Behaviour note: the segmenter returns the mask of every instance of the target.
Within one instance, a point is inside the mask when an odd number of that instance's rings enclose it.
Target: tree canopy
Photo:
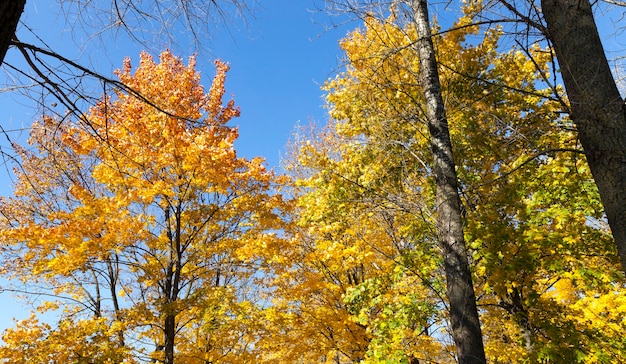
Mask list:
[[[435,38],[441,75],[465,211],[465,236],[469,244],[488,362],[548,361],[567,362],[601,362],[622,356],[625,342],[613,334],[623,330],[622,290],[620,265],[603,217],[598,193],[568,118],[559,113],[561,102],[551,99],[551,88],[542,88],[542,79],[550,70],[549,53],[535,46],[529,59],[522,49],[498,50],[501,33],[495,28],[478,42],[466,40],[480,29],[469,25],[473,10],[470,6],[453,30]],[[326,83],[330,113],[334,120],[321,129],[299,135],[291,165],[296,176],[301,232],[297,253],[303,263],[288,277],[304,295],[289,290],[282,298],[287,317],[303,330],[284,332],[289,338],[281,349],[291,353],[293,343],[315,334],[318,354],[309,347],[300,355],[378,362],[447,361],[453,358],[442,267],[437,251],[435,223],[434,186],[422,88],[418,74],[417,58],[410,46],[417,36],[414,26],[399,27],[394,18],[382,19],[369,18],[364,29],[355,31],[341,43],[349,63],[347,71]],[[312,318],[337,317],[325,324]]]
[[[346,67],[323,85],[329,120],[295,129],[282,174],[268,169],[262,157],[242,158],[234,147],[240,130],[232,124],[241,111],[225,92],[229,64],[217,59],[209,87],[202,87],[196,56],[185,61],[167,49],[156,57],[142,51],[136,63],[126,58],[95,103],[74,103],[58,88],[68,113],[45,113],[34,121],[26,144],[11,143],[16,155],[13,195],[0,197],[0,276],[13,282],[8,288],[36,304],[31,316],[2,333],[0,362],[23,363],[483,363],[614,363],[626,355],[626,290],[619,237],[606,210],[609,189],[621,189],[597,172],[598,155],[579,134],[599,114],[577,113],[590,96],[572,85],[582,72],[571,67],[562,87],[554,55],[564,65],[576,58],[576,51],[562,33],[549,33],[546,41],[514,43],[497,20],[477,21],[488,13],[480,1],[463,2],[459,18],[447,29],[435,21],[429,27],[425,1],[364,2],[384,10],[359,13],[364,23],[340,40]],[[533,11],[522,23],[545,32],[564,18],[551,12],[546,27]],[[118,14],[144,15],[142,4],[120,0]],[[13,39],[9,42],[28,55],[45,52]],[[557,8],[570,0],[545,0],[542,6]],[[519,9],[502,0],[499,4],[521,18]],[[189,14],[187,8],[173,8],[176,14]],[[619,142],[610,161],[619,160]],[[359,1],[345,3],[355,11]]]
[[[228,66],[217,60],[214,80],[207,93],[199,83],[194,57],[187,65],[167,51],[161,54],[158,64],[144,52],[134,73],[129,58],[118,73],[120,80],[160,105],[158,109],[122,92],[105,98],[81,119],[64,125],[46,116],[34,124],[29,142],[31,148],[18,148],[22,162],[14,197],[1,200],[3,269],[24,282],[35,282],[56,299],[42,302],[40,310],[60,310],[60,324],[53,329],[32,319],[7,332],[1,357],[17,363],[28,359],[32,350],[54,362],[70,362],[98,355],[100,362],[126,360],[134,362],[149,358],[165,362],[202,362],[251,355],[253,319],[257,307],[264,260],[281,242],[276,232],[281,226],[282,197],[272,191],[278,180],[272,172],[266,171],[260,158],[249,160],[237,156],[233,144],[239,132],[226,124],[240,113],[232,100],[224,102],[224,83]],[[71,332],[70,323],[84,329]],[[89,124],[90,132],[79,124]]]

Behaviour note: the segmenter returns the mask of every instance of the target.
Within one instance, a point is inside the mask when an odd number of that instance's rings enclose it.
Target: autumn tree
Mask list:
[[[602,2],[557,0],[518,2],[499,0],[497,10],[493,13],[488,6],[484,16],[492,22],[497,22],[503,17],[520,25],[516,26],[514,36],[520,44],[531,44],[537,41],[549,43],[565,87],[567,101],[563,111],[569,113],[575,124],[580,141],[601,196],[606,216],[620,256],[623,271],[626,272],[626,197],[626,163],[624,162],[626,153],[626,119],[624,115],[624,103],[616,82],[600,37],[594,14],[594,7],[606,11]],[[623,3],[607,1],[612,6],[623,6]],[[479,23],[485,19],[477,19]]]
[[[326,362],[330,363],[373,362],[438,359],[443,362],[449,358],[451,348],[433,337],[444,326],[445,314],[441,311],[444,282],[440,274],[434,236],[430,222],[417,218],[409,206],[417,208],[425,202],[420,195],[404,195],[408,186],[390,176],[383,181],[379,179],[384,170],[382,163],[388,162],[381,154],[350,136],[341,123],[331,123],[322,129],[302,127],[293,142],[296,154],[286,162],[289,171],[297,180],[293,192],[297,197],[297,224],[288,228],[293,241],[283,253],[285,270],[278,271],[273,283],[275,287],[272,304],[267,311],[267,339],[261,340],[264,362]],[[418,233],[422,240],[411,240]]]
[[[15,171],[18,178],[14,196],[1,200],[3,272],[24,282],[26,288],[53,297],[40,302],[40,311],[56,310],[61,317],[56,327],[41,323],[34,317],[5,332],[1,357],[12,362],[23,362],[35,351],[42,362],[125,362],[200,363],[237,360],[250,361],[254,354],[255,314],[265,258],[276,255],[281,242],[276,232],[281,228],[281,197],[271,190],[277,180],[272,172],[266,171],[260,158],[249,160],[237,157],[233,144],[239,132],[226,124],[240,113],[233,101],[223,102],[227,64],[216,61],[216,74],[207,93],[201,85],[193,56],[187,65],[168,51],[161,53],[158,64],[146,52],[141,54],[139,65],[133,72],[129,58],[117,73],[121,83],[138,91],[158,107],[121,92],[104,98],[85,114],[85,119],[65,124],[46,116],[34,124],[28,147],[18,147],[22,167]]]
[[[620,257],[623,270],[626,274],[626,109],[606,57],[593,15],[591,2],[553,1],[541,1],[541,8],[547,26],[542,30],[554,47],[554,51],[559,63],[563,80],[571,107],[571,114],[578,131],[578,136],[585,151],[586,157],[600,193],[605,211]]]
[[[412,23],[396,23],[397,12],[388,18],[367,17],[364,28],[349,34],[342,42],[348,69],[326,84],[332,121],[322,131],[299,136],[292,167],[296,169],[299,225],[290,254],[301,257],[296,268],[281,274],[273,314],[286,323],[298,323],[297,330],[274,330],[279,339],[266,347],[290,358],[323,359],[329,362],[417,362],[455,362],[445,287],[445,274],[437,240],[434,177],[423,86],[415,44],[420,34]],[[623,288],[616,252],[603,219],[601,201],[569,118],[560,115],[562,103],[544,81],[551,73],[550,52],[536,45],[528,50],[500,46],[502,30],[495,28],[479,36],[480,28],[471,24],[482,7],[477,3],[466,5],[463,15],[450,30],[433,36],[457,170],[464,216],[464,229],[483,330],[486,357],[489,362],[613,362],[625,354]],[[298,342],[306,348],[298,352]]]

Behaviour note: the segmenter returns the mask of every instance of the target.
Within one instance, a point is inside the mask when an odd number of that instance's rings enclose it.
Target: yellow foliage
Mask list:
[[[412,46],[419,36],[412,24],[399,24],[394,16],[387,19],[366,18],[364,28],[350,33],[341,43],[347,62],[346,70],[325,84],[331,121],[323,128],[298,134],[290,167],[295,180],[299,226],[289,252],[299,264],[279,278],[274,316],[283,313],[290,324],[297,322],[299,329],[273,333],[280,339],[268,346],[270,352],[309,362],[325,360],[379,362],[401,362],[411,360],[444,362],[453,356],[446,330],[443,277],[435,245],[432,175],[417,52]],[[613,244],[604,226],[600,201],[568,118],[560,117],[561,101],[553,97],[551,88],[542,88],[544,78],[551,72],[550,52],[535,45],[527,51],[499,47],[500,29],[493,28],[478,36],[481,27],[469,25],[481,2],[468,2],[456,27],[434,38],[466,217],[465,234],[472,253],[472,266],[489,362],[607,362],[626,354],[623,306],[618,306],[624,290]],[[299,352],[296,345],[312,338],[316,345],[304,344]]]

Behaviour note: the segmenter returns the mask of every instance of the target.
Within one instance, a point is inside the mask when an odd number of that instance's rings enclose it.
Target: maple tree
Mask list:
[[[111,48],[110,44],[120,45],[125,49],[122,53],[131,54],[144,50],[156,53],[166,45],[172,48],[191,46],[201,53],[206,52],[207,40],[218,34],[218,27],[226,27],[240,20],[246,20],[257,11],[254,1],[236,0],[174,0],[144,1],[128,0],[104,1],[82,0],[64,0],[51,4],[46,3],[46,11],[39,11],[36,3],[24,0],[14,0],[0,3],[0,64],[6,76],[0,89],[11,98],[22,99],[16,102],[38,111],[34,114],[45,114],[63,119],[70,113],[76,118],[82,118],[82,113],[97,102],[101,93],[117,88],[133,93],[130,89],[117,81],[110,71],[115,65],[102,63]],[[2,150],[3,154],[11,153],[11,140],[22,137],[16,134],[21,131],[4,125],[3,133],[8,141]],[[61,32],[70,38],[62,40]]]
[[[258,309],[264,260],[277,254],[281,241],[277,231],[282,227],[282,197],[272,189],[281,179],[265,169],[262,158],[246,159],[237,156],[233,144],[239,132],[226,124],[240,113],[233,100],[224,102],[224,84],[228,65],[218,60],[211,88],[205,93],[192,56],[187,64],[167,51],[161,53],[157,64],[149,54],[141,53],[139,65],[133,72],[129,58],[117,75],[122,83],[141,93],[144,100],[121,92],[105,97],[85,115],[85,120],[63,121],[44,116],[33,125],[28,148],[15,145],[21,159],[14,196],[1,199],[3,272],[22,281],[32,291],[41,286],[52,299],[39,302],[40,312],[54,311],[61,316],[56,327],[41,322],[34,316],[5,332],[0,358],[17,363],[41,358],[40,362],[119,362],[200,363],[237,360],[250,361],[254,354],[254,316]]]
[[[454,362],[454,349],[451,345],[443,271],[436,242],[433,175],[418,58],[411,44],[419,37],[413,24],[400,24],[394,14],[385,20],[367,16],[364,29],[354,31],[341,43],[348,62],[347,70],[326,84],[332,121],[320,131],[298,136],[290,166],[295,170],[299,223],[292,253],[301,263],[281,276],[273,314],[299,330],[274,330],[277,339],[267,351],[290,357],[331,362]],[[550,52],[537,46],[524,50],[499,47],[501,31],[494,27],[478,38],[480,27],[470,25],[481,3],[467,3],[464,15],[450,30],[434,37],[465,215],[465,238],[468,243],[488,362],[611,362],[625,355],[624,290],[617,253],[604,220],[601,201],[569,118],[562,115],[562,100],[551,98],[553,89],[540,87],[550,71]],[[306,345],[300,352],[296,343]]]
[[[298,198],[298,222],[289,228],[294,241],[283,253],[288,262],[297,262],[294,266],[288,265],[275,279],[272,305],[267,311],[270,332],[261,343],[267,361],[278,358],[291,362],[403,362],[409,357],[425,359],[446,358],[441,355],[442,344],[423,332],[436,332],[444,319],[440,310],[443,282],[440,275],[431,274],[438,270],[433,235],[429,225],[406,210],[383,198],[375,191],[358,183],[375,184],[366,174],[373,171],[360,171],[368,160],[372,169],[376,168],[375,158],[367,147],[336,131],[334,123],[322,129],[302,130],[298,136],[297,153],[288,168],[298,178],[293,192]],[[406,235],[423,232],[424,241],[409,242]],[[405,200],[406,206],[422,202],[417,198]]]

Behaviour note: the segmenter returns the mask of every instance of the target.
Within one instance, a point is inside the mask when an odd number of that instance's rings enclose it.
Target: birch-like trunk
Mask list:
[[[479,318],[464,236],[461,206],[454,160],[445,109],[440,84],[436,58],[432,40],[426,0],[412,0],[411,4],[418,33],[419,39],[416,45],[420,61],[420,74],[426,101],[426,108],[433,160],[433,170],[436,183],[436,206],[438,239],[442,252],[447,284],[447,298],[449,302],[450,320],[459,363],[486,363]]]

